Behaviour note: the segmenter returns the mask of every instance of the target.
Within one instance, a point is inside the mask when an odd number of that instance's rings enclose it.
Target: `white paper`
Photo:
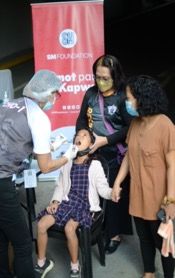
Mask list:
[[[35,188],[37,185],[36,170],[34,169],[27,169],[29,170],[24,170],[24,187],[27,188]]]

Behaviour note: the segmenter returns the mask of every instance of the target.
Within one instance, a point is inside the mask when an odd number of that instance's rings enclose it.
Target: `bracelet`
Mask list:
[[[170,197],[165,196],[163,201],[163,205],[166,206],[168,206],[170,204],[175,204],[175,199],[174,199]]]

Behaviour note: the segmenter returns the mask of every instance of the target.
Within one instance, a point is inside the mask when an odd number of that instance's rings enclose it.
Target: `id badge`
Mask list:
[[[35,188],[37,185],[36,170],[34,169],[27,169],[29,170],[24,170],[24,187],[27,188]]]

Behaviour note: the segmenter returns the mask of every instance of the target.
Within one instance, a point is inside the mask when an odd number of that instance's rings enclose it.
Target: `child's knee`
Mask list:
[[[65,227],[65,233],[67,237],[71,237],[71,236],[75,235],[76,231],[76,227],[77,228],[73,223],[69,222],[68,222]]]
[[[37,225],[38,227],[38,233],[46,233],[49,228],[53,225],[55,224],[55,220],[53,216],[49,215],[45,215],[47,216],[43,216],[39,221]]]
[[[41,219],[38,223],[37,226],[39,234],[40,233],[45,233],[47,231],[47,227],[46,222]]]

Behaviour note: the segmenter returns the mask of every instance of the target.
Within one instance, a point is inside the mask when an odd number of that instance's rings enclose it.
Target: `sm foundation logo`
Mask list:
[[[76,45],[77,41],[77,36],[75,32],[76,31],[74,31],[71,29],[66,29],[62,31],[59,36],[59,43],[60,43],[62,47],[67,48],[72,48]]]

